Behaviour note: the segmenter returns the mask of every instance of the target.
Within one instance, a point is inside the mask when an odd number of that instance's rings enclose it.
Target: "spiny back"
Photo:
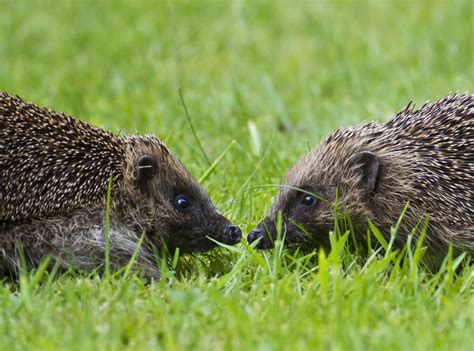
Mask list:
[[[32,218],[66,212],[81,207],[87,206],[102,200],[106,191],[109,177],[113,176],[115,184],[122,178],[125,167],[126,140],[122,138],[61,113],[53,112],[4,93],[0,94],[0,223],[10,223]]]
[[[411,104],[387,123],[377,124],[368,124],[358,128],[343,128],[330,135],[323,143],[317,157],[331,157],[325,155],[337,153],[350,155],[354,148],[372,151],[382,158],[382,167],[390,168],[392,172],[399,172],[391,178],[409,179],[409,183],[402,185],[407,188],[413,185],[414,189],[406,189],[408,193],[417,193],[416,198],[407,200],[429,210],[433,217],[440,219],[454,227],[474,222],[474,95],[465,93],[449,96],[434,103],[426,104],[416,111]]]
[[[419,193],[420,201],[438,217],[445,217],[448,223],[454,227],[461,223],[474,223],[474,94],[457,94],[445,98],[431,104],[426,104],[418,110],[408,107],[387,123],[386,127],[393,131],[391,143],[403,150],[412,163],[415,177],[414,183]]]

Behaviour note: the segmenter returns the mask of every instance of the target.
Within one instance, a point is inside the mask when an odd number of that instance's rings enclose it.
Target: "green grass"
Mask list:
[[[471,1],[370,1],[191,2],[89,1],[0,1],[0,89],[68,113],[118,133],[154,133],[163,139],[203,184],[217,206],[247,233],[263,216],[276,190],[262,187],[243,192],[248,187],[280,182],[285,169],[332,129],[369,120],[386,120],[412,100],[419,104],[458,91],[474,90],[474,63],[473,6]],[[57,275],[41,271],[22,276],[19,283],[4,282],[0,287],[0,350],[42,349],[239,349],[243,350],[312,349],[337,349],[472,350],[474,343],[474,268],[449,259],[439,272],[430,273],[417,263],[419,251],[407,253],[405,260],[398,262],[399,255],[392,253],[357,258],[342,247],[340,238],[333,252],[325,255],[292,253],[279,250],[259,253],[243,243],[234,250],[222,248],[209,254],[182,258],[169,267],[163,266],[163,280],[149,285],[136,277],[113,276],[108,279],[72,273]],[[180,96],[180,88],[194,129],[190,127]]]

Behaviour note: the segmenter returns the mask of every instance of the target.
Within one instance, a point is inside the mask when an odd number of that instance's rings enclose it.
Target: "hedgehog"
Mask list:
[[[212,249],[218,241],[232,246],[241,240],[241,230],[218,212],[205,191],[181,163],[171,153],[164,143],[154,136],[118,136],[62,113],[54,112],[5,93],[0,93],[0,270],[4,273],[14,273],[19,270],[19,247],[28,266],[35,267],[49,256],[63,269],[71,267],[87,271],[105,266],[106,231],[108,232],[110,265],[117,268],[127,264],[137,250],[136,266],[148,276],[158,278],[155,252],[202,252]],[[106,227],[106,208],[109,220]],[[141,246],[136,246],[143,235]],[[111,198],[107,203],[108,190]]]
[[[451,245],[455,253],[466,252],[472,254],[474,250],[474,205],[473,201],[474,183],[474,95],[467,93],[451,95],[417,109],[411,103],[387,123],[368,123],[358,127],[338,129],[302,158],[289,170],[267,217],[248,234],[250,244],[260,238],[257,248],[271,248],[277,235],[276,222],[281,223],[281,233],[287,245],[310,249],[317,247],[330,248],[329,233],[334,229],[336,208],[340,218],[348,214],[354,228],[356,242],[367,243],[367,233],[370,227],[369,218],[388,242],[391,237],[391,229],[401,217],[401,222],[394,239],[394,246],[399,249],[405,245],[410,234],[417,240],[424,226],[428,222],[423,243],[428,248],[428,257],[441,259]]]

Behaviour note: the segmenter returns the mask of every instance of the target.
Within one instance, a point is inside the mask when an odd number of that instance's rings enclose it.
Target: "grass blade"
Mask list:
[[[236,142],[234,139],[226,148],[214,161],[204,173],[198,180],[199,183],[203,183],[212,173],[217,166],[219,164],[226,154],[232,147]]]
[[[110,176],[109,179],[106,198],[105,219],[105,275],[106,279],[110,279],[110,233],[109,229],[110,225],[110,204],[111,192],[112,180],[112,176]]]
[[[185,112],[186,117],[191,129],[197,144],[203,155],[208,165],[211,165],[211,162],[201,143],[193,124],[187,109],[181,88],[179,88],[179,94],[183,108]]]

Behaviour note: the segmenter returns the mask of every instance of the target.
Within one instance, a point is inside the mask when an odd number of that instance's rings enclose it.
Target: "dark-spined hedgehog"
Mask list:
[[[160,252],[165,244],[169,251],[179,248],[181,252],[206,251],[215,245],[207,236],[229,245],[240,241],[241,231],[215,209],[206,192],[160,140],[153,136],[118,136],[61,113],[55,112],[0,92],[0,271],[14,273],[18,268],[20,247],[29,265],[36,266],[47,256],[52,257],[63,268],[74,266],[81,269],[92,269],[103,266],[105,254],[105,213],[108,185],[111,178],[110,221],[109,225],[110,249],[110,263],[117,267],[126,264],[131,258],[142,234],[144,239],[138,254],[137,265],[149,276],[158,277],[153,251]]]
[[[286,243],[311,248],[317,246],[329,247],[329,232],[334,229],[334,211],[337,192],[337,203],[340,215],[348,214],[355,228],[357,240],[365,242],[370,218],[388,242],[390,238],[390,228],[395,225],[405,206],[408,206],[395,239],[395,244],[398,248],[404,245],[410,232],[427,217],[429,222],[424,243],[435,257],[444,254],[451,243],[456,252],[465,251],[474,253],[474,95],[466,93],[449,96],[434,103],[426,104],[416,111],[411,103],[387,123],[370,123],[354,128],[341,128],[330,135],[297,163],[287,174],[282,187],[276,197],[270,213],[248,236],[249,243],[261,238],[257,248],[270,248],[277,233],[275,222],[278,212],[282,214],[282,232]]]

